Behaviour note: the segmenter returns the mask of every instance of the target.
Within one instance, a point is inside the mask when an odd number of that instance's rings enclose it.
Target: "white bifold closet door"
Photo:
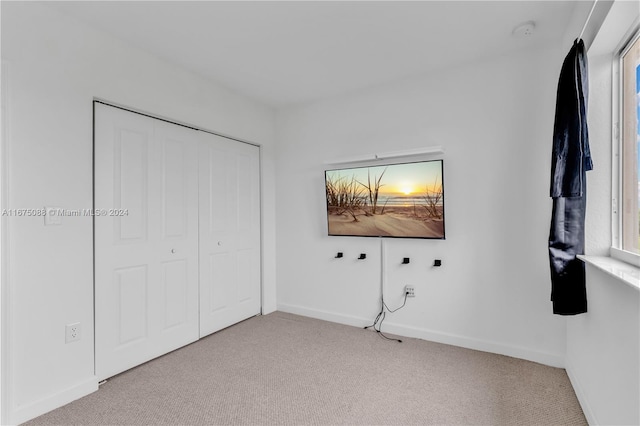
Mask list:
[[[260,313],[261,293],[259,148],[254,146],[105,105],[96,102],[94,185],[95,209],[102,214],[95,217],[95,338],[96,376],[102,380],[192,342],[199,338]]]
[[[198,178],[197,173],[198,131],[96,103],[95,142],[95,209],[108,212],[106,216],[95,217],[95,300],[96,374],[100,381],[198,339]]]
[[[200,223],[200,335],[202,337],[260,313],[261,301],[260,206],[259,153],[258,147],[202,132],[199,157]]]

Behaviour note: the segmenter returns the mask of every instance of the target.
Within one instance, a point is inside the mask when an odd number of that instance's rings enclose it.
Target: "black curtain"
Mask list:
[[[551,274],[553,314],[572,315],[587,312],[587,299],[585,283],[585,265],[575,255],[584,253],[584,228],[586,204],[586,171],[592,169],[587,122],[588,84],[588,67],[583,40],[576,40],[565,59],[561,71],[558,84],[554,127],[550,194],[553,199],[552,218],[549,239],[549,253]]]

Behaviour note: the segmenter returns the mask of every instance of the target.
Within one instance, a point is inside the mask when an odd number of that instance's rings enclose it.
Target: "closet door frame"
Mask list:
[[[99,104],[123,110],[127,112],[144,116],[153,119],[162,121],[166,123],[183,127],[206,133],[232,141],[253,146],[258,148],[258,162],[257,166],[258,180],[258,202],[259,228],[258,232],[259,236],[259,297],[259,312],[255,315],[261,315],[263,312],[264,300],[263,253],[263,200],[262,195],[263,191],[262,178],[262,148],[260,144],[255,143],[240,139],[216,132],[208,130],[186,123],[171,119],[119,104],[99,98],[93,98],[93,108],[94,126],[92,158],[92,180],[93,196],[92,203],[95,211],[96,205],[96,177],[95,173],[96,161],[95,157],[96,153],[95,145],[96,141],[95,128],[96,105]],[[94,309],[94,349],[96,346],[96,336],[95,311],[97,302],[96,297],[96,264],[95,217],[92,226],[94,235],[93,236],[94,245],[93,250],[93,263]],[[94,353],[94,371],[96,369]]]

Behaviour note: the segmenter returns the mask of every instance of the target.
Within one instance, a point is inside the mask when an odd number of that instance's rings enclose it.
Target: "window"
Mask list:
[[[621,206],[620,223],[620,240],[619,245],[622,250],[640,255],[640,210],[639,206],[640,192],[640,130],[638,125],[640,117],[640,33],[637,33],[622,51],[619,64],[620,76],[620,123],[619,127],[620,159],[620,179],[621,187],[620,194]]]

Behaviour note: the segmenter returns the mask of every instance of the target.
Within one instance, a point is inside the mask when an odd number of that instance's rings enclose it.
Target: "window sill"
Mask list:
[[[640,268],[625,262],[606,256],[577,255],[577,257],[587,264],[591,265],[603,271],[635,289],[640,291]]]

